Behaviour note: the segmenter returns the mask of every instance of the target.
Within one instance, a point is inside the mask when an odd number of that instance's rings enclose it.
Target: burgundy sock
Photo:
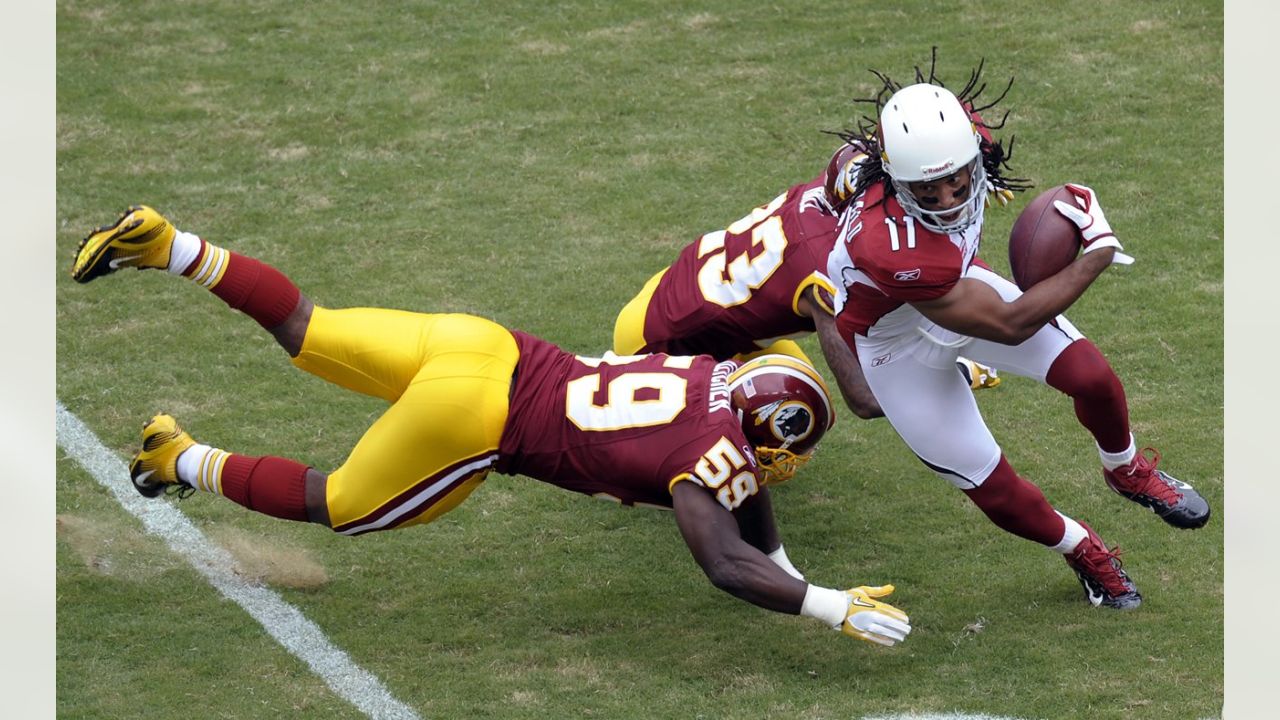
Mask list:
[[[1062,518],[1047,501],[1040,489],[1016,474],[1002,454],[998,466],[980,487],[963,491],[987,516],[997,526],[1015,535],[1052,547],[1064,538],[1065,524]]]
[[[225,462],[221,477],[222,494],[233,501],[255,511],[279,518],[301,521],[308,521],[305,497],[307,466],[288,459],[273,456],[251,457],[232,453]]]
[[[228,251],[227,267],[220,281],[210,290],[234,309],[244,312],[268,330],[277,327],[285,321],[297,305],[301,292],[285,275],[269,265],[253,258]],[[199,266],[205,254],[210,251],[209,244],[202,240],[201,251],[195,260],[182,273],[187,276]]]
[[[1092,342],[1082,339],[1073,343],[1059,355],[1049,370],[1046,383],[1073,398],[1076,415],[1080,422],[1094,437],[1099,447],[1107,453],[1119,453],[1129,448],[1131,440],[1127,402],[1123,385],[1105,358]]]

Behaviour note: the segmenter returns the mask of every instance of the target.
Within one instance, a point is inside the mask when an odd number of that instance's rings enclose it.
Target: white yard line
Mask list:
[[[59,402],[56,406],[56,426],[57,444],[115,496],[119,503],[142,522],[147,531],[162,538],[174,552],[185,559],[223,595],[238,604],[287,650],[304,662],[338,695],[355,706],[370,718],[394,720],[421,720],[413,709],[394,698],[377,677],[355,664],[345,652],[331,643],[320,628],[269,588],[248,583],[236,571],[236,562],[227,551],[211,542],[184,514],[170,503],[143,498],[133,488],[124,462],[103,445],[93,432]]]

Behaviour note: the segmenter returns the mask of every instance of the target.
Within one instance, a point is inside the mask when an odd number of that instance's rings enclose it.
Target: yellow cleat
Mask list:
[[[114,225],[96,228],[80,243],[72,269],[72,277],[76,282],[85,283],[125,267],[166,269],[168,264],[176,228],[154,209],[144,205],[129,206]]]
[[[171,485],[181,497],[194,490],[192,486],[180,480],[177,473],[177,461],[182,452],[196,444],[193,438],[178,426],[175,418],[165,413],[152,417],[144,426],[142,434],[143,444],[141,451],[135,455],[131,461],[129,471],[134,487],[145,497],[154,498]]]

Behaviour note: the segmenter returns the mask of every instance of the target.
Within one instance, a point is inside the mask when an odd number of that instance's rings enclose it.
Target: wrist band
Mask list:
[[[845,620],[850,602],[850,596],[843,591],[821,587],[810,584],[803,602],[800,614],[804,616],[814,618],[824,622],[834,628],[838,628]]]

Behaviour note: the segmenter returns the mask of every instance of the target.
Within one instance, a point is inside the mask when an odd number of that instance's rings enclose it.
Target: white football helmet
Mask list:
[[[931,229],[941,232],[961,231],[981,217],[986,195],[987,179],[981,155],[979,133],[971,117],[953,93],[943,87],[927,83],[920,83],[902,88],[892,95],[881,110],[879,128],[883,168],[890,178],[898,199],[904,210]],[[945,210],[922,209],[907,183],[936,180],[967,168],[970,174],[969,198],[961,207]],[[953,214],[955,218],[943,219]]]

